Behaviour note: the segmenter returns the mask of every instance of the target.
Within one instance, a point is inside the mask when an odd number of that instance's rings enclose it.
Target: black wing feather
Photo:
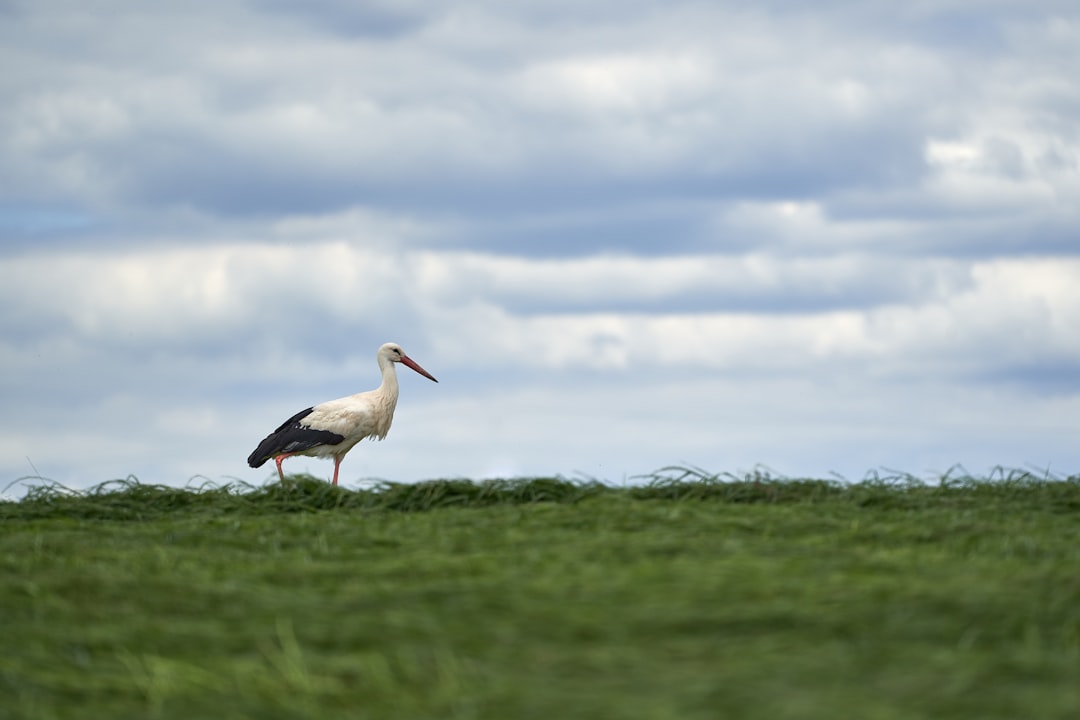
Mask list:
[[[344,436],[330,431],[314,429],[302,423],[302,420],[312,413],[315,408],[309,407],[288,419],[272,433],[263,439],[248,458],[248,465],[253,468],[261,467],[266,461],[278,455],[302,451],[321,445],[335,445],[344,441]]]

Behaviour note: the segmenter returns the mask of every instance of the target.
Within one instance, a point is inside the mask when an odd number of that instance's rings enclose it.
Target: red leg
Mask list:
[[[282,461],[290,456],[294,453],[285,453],[274,457],[277,468],[279,475],[280,480],[283,484],[285,481],[284,476],[282,468]]]
[[[340,456],[334,456],[334,466],[333,485],[336,486],[338,485],[338,479],[339,469],[340,463],[342,459]]]

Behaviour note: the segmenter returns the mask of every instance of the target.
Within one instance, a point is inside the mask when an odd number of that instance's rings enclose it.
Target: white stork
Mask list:
[[[398,382],[394,363],[400,362],[434,382],[439,382],[405,353],[397,343],[388,343],[380,346],[376,356],[382,376],[381,384],[377,389],[322,403],[306,409],[292,416],[261,442],[248,458],[249,467],[258,468],[271,458],[275,460],[280,479],[284,482],[282,460],[294,455],[334,458],[333,484],[337,486],[340,463],[347,452],[364,438],[383,440],[389,431],[399,394]]]

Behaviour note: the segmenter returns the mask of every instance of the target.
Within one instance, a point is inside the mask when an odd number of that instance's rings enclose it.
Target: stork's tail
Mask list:
[[[266,449],[265,446],[270,438],[267,438],[257,447],[247,459],[248,465],[252,468],[258,468],[265,464],[272,456],[272,455],[266,453]]]
[[[313,408],[307,408],[287,420],[272,433],[262,440],[246,461],[252,469],[260,467],[270,459],[283,454],[300,452],[322,445],[336,445],[344,441],[344,436],[327,430],[314,429],[300,421],[312,413]]]

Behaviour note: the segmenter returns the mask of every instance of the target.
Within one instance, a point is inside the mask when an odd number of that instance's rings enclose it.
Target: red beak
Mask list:
[[[437,383],[438,382],[435,377],[434,377],[408,356],[402,355],[401,360],[402,363],[418,373]]]

